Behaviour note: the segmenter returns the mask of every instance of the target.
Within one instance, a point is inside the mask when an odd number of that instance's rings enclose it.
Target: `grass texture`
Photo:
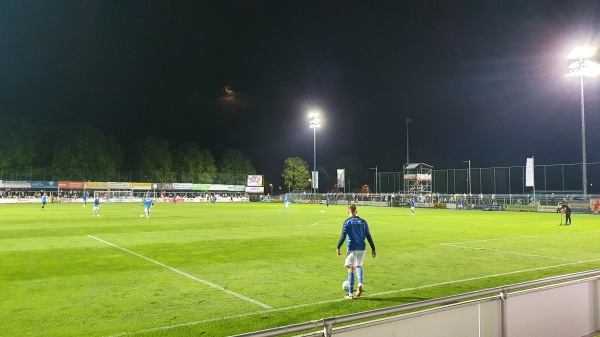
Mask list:
[[[91,204],[49,204],[43,212],[38,205],[0,205],[0,330],[4,336],[225,336],[392,306],[563,274],[600,268],[600,256],[597,249],[600,238],[599,217],[573,214],[573,225],[560,225],[560,214],[522,213],[417,209],[414,216],[405,208],[358,207],[359,215],[368,221],[377,249],[378,257],[365,260],[365,292],[359,300],[345,301],[341,285],[347,276],[342,257],[334,254],[343,220],[347,218],[346,206],[291,205],[288,213],[282,204],[250,203],[219,203],[215,206],[205,203],[155,204],[150,219],[139,217],[143,212],[139,204],[102,204],[101,217],[93,217]]]

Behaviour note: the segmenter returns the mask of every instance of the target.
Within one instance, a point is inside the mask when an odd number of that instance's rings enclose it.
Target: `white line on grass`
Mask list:
[[[196,325],[245,317],[261,314],[279,312],[323,304],[347,301],[343,298],[303,304],[275,309],[263,310],[255,312],[210,319],[203,320],[152,328],[130,332],[125,332],[108,336],[105,337],[120,337],[146,333],[151,332],[168,330],[176,328],[192,326]],[[528,272],[580,264],[600,261],[600,259],[592,259],[594,260],[580,261],[556,265],[520,270],[504,273],[493,274],[484,276],[463,279],[459,280],[449,281],[402,289],[364,295],[362,297],[372,297],[422,289],[477,280]]]
[[[487,239],[467,241],[454,242],[444,243],[445,244],[453,244],[474,243],[481,242],[498,241],[503,240],[522,239],[537,238],[541,237],[556,236],[561,236],[585,234],[596,233],[600,233],[600,231],[585,231],[587,232],[565,233],[545,234],[525,236],[504,237],[500,238]]]
[[[267,309],[273,309],[272,307],[260,302],[250,298],[226,289],[222,287],[208,281],[200,279],[194,276],[172,267],[129,250],[114,244],[91,235],[87,235],[87,236],[103,243],[111,246],[133,255],[158,265],[170,270],[176,273],[184,276],[195,281],[202,283],[216,289],[237,297],[244,300],[260,306]]]
[[[556,257],[541,255],[524,253],[516,252],[501,250],[478,247],[466,246],[452,244],[448,243],[441,244],[449,247],[462,248],[467,249],[482,250],[500,253],[512,254],[519,255],[523,255],[527,256],[543,258],[559,260],[568,261],[578,261],[580,260],[570,259],[560,258]]]

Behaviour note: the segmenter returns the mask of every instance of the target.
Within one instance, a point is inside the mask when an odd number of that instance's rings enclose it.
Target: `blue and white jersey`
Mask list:
[[[153,203],[153,200],[151,198],[147,198],[143,200],[143,204],[144,204],[146,209],[150,209]]]
[[[415,208],[415,202],[413,198],[410,202],[410,206],[411,208]]]
[[[463,199],[461,198],[459,199],[458,200],[458,206],[462,206],[463,204]]]
[[[96,207],[100,206],[100,200],[97,196],[94,200],[94,207]]]
[[[44,205],[47,201],[47,196],[45,195],[43,195],[41,201]]]
[[[285,197],[283,202],[285,203],[283,204],[288,204],[288,199],[289,198]]]
[[[351,217],[344,221],[342,229],[342,235],[347,235],[347,250],[366,250],[366,246],[365,239],[371,236],[367,222],[363,219],[357,216],[355,217]]]

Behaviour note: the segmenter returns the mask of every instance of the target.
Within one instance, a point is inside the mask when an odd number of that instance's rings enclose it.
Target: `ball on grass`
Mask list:
[[[342,288],[344,291],[348,291],[349,283],[347,280],[342,283]]]

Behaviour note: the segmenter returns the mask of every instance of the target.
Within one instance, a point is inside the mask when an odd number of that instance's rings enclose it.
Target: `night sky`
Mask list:
[[[285,158],[299,156],[313,166],[313,131],[309,127],[308,111],[320,109],[322,126],[317,132],[317,165],[329,168],[340,156],[357,156],[366,168],[378,166],[380,171],[401,171],[406,159],[406,118],[412,119],[409,129],[410,162],[425,162],[437,169],[464,168],[463,160],[471,160],[473,167],[525,165],[526,157],[535,156],[536,164],[581,163],[581,117],[579,80],[565,77],[569,63],[565,57],[576,44],[600,43],[600,1],[529,0],[429,1],[226,1],[1,1],[0,6],[0,115],[23,116],[48,124],[90,122],[104,133],[115,135],[125,150],[137,139],[150,135],[167,138],[173,148],[190,140],[210,150],[216,158],[228,147],[243,150],[261,175],[279,176]],[[588,162],[600,161],[600,77],[585,82]]]

